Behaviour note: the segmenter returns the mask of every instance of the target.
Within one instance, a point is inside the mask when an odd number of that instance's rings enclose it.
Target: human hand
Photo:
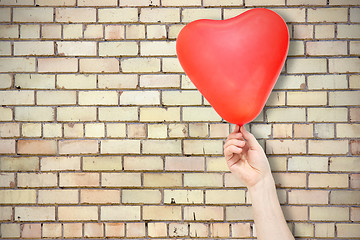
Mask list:
[[[241,129],[237,124],[234,131],[228,136],[224,146],[224,152],[226,161],[228,166],[232,173],[246,185],[249,189],[260,183],[265,179],[272,179],[271,170],[266,156],[262,148],[254,136],[250,133],[242,126]]]

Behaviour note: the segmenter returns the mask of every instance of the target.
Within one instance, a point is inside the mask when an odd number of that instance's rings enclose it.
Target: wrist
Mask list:
[[[248,189],[251,195],[256,194],[262,193],[274,190],[276,191],[274,178],[273,177],[271,173],[270,173],[265,176],[258,182],[252,186],[248,187]]]

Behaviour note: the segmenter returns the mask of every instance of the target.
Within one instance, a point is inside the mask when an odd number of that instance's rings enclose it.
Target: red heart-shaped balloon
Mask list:
[[[255,119],[264,106],[279,75],[287,55],[289,40],[288,30],[285,21],[277,14],[269,9],[256,8],[230,19],[224,20],[214,20],[204,19],[191,22],[182,29],[178,37],[176,47],[178,58],[185,72],[194,84],[222,118],[231,123],[242,125]]]

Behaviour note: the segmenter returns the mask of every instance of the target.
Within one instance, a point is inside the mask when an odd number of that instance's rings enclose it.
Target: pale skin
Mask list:
[[[288,227],[278,200],[274,181],[267,158],[262,148],[254,136],[250,133],[242,126],[241,128],[237,125],[232,133],[228,137],[224,146],[224,154],[229,168],[234,176],[246,185],[250,194],[257,237],[260,240],[292,240],[294,238]]]

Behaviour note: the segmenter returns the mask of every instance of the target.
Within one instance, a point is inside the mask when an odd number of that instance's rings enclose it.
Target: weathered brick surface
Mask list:
[[[252,239],[256,238],[256,228],[252,220],[251,200],[245,186],[233,177],[228,169],[223,154],[223,142],[234,126],[222,120],[185,74],[176,56],[176,40],[181,29],[192,20],[207,18],[215,20],[232,18],[252,8],[262,7],[273,10],[285,20],[289,29],[290,43],[288,59],[262,113],[248,126],[266,152],[278,190],[279,199],[290,228],[297,239],[360,239],[359,225],[360,117],[360,21],[359,0],[347,0],[113,0],[0,0],[0,239],[80,239],[84,238],[165,239]]]

